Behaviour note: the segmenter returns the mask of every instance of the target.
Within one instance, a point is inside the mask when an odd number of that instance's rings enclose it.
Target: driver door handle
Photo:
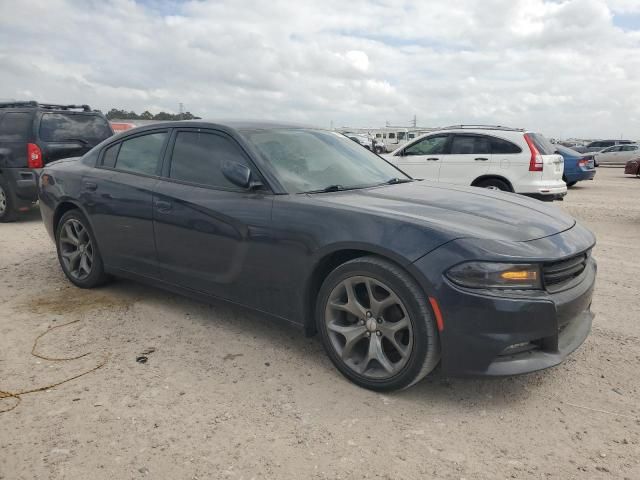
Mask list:
[[[83,183],[84,189],[88,191],[96,191],[98,187],[97,183],[86,181],[84,182]]]
[[[439,158],[431,157],[425,159],[428,161],[439,161]]]
[[[479,157],[474,159],[477,161],[488,161],[488,158],[483,157]]]

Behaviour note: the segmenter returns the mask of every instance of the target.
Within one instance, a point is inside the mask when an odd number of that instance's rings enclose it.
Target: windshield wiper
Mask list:
[[[335,185],[330,185],[321,189],[313,190],[302,192],[303,193],[308,194],[319,193],[334,192],[338,191],[347,190],[343,186],[338,184],[333,184]]]
[[[409,183],[414,181],[413,179],[405,178],[403,179],[395,177],[387,181],[382,184],[383,185],[391,185],[405,183]]]

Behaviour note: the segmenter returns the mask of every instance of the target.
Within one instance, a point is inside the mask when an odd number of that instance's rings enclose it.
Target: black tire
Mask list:
[[[18,215],[15,207],[15,197],[7,182],[0,176],[0,223],[6,223],[14,221]]]
[[[76,286],[82,288],[93,288],[101,285],[108,281],[110,277],[104,272],[104,266],[95,237],[91,229],[89,222],[80,210],[75,209],[67,212],[63,215],[56,226],[56,245],[59,262],[66,277]],[[90,243],[92,259],[88,274],[85,270],[83,275],[74,274],[72,270],[63,259],[64,251],[69,244],[63,240],[63,229],[69,224],[73,225],[75,222],[79,223],[84,229],[83,233]]]
[[[440,344],[438,332],[431,308],[423,291],[411,277],[400,267],[384,259],[374,256],[367,256],[352,260],[341,265],[331,272],[323,282],[316,301],[316,320],[325,350],[334,365],[345,377],[361,387],[376,391],[391,391],[410,387],[422,379],[436,367],[440,359]],[[409,346],[398,370],[390,373],[388,378],[372,378],[366,375],[368,360],[363,362],[365,374],[358,372],[344,361],[332,342],[326,318],[332,307],[328,305],[330,297],[345,280],[364,277],[389,287],[389,292],[402,302],[407,314],[403,319],[407,318],[411,328]],[[365,342],[361,349],[371,351],[368,343],[376,339],[372,332],[367,332],[368,337],[360,340]],[[378,335],[381,348],[392,345],[385,338]]]
[[[380,147],[375,147],[375,153],[380,154],[384,153],[383,152],[383,149]]]
[[[473,185],[482,188],[512,192],[511,187],[505,181],[495,178],[491,178],[487,179],[481,180]]]

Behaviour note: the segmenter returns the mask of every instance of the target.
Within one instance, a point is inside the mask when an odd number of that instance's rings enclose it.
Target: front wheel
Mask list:
[[[336,268],[325,280],[318,295],[316,311],[316,320],[326,352],[338,370],[351,381],[364,388],[379,391],[387,391],[406,388],[416,383],[434,369],[440,359],[440,347],[437,327],[425,296],[413,279],[402,269],[394,264],[378,257],[367,256],[350,261]]]
[[[56,230],[56,243],[59,261],[63,271],[67,277],[72,283],[81,288],[93,288],[105,282],[108,278],[104,271],[103,263],[96,240],[84,215],[79,210],[70,210],[61,217]]]

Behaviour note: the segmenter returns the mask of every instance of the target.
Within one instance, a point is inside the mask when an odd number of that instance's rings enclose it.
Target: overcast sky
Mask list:
[[[554,137],[626,137],[640,140],[640,0],[485,0],[415,1],[371,0],[171,1],[0,0],[0,99],[35,99],[45,102],[88,103],[105,111],[111,108],[177,112],[181,101],[190,112],[207,118],[245,118],[293,120],[325,126],[381,126],[388,122],[407,125],[416,114],[420,126],[437,126],[459,123],[487,123],[526,127]]]

